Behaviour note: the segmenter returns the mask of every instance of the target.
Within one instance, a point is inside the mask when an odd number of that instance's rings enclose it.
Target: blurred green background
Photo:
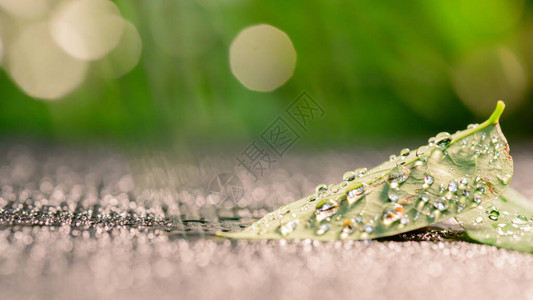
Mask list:
[[[440,131],[453,131],[465,128],[467,124],[482,121],[489,115],[498,99],[506,100],[508,109],[502,119],[504,132],[515,139],[531,139],[533,135],[533,2],[515,0],[332,1],[154,0],[147,1],[115,0],[123,17],[135,24],[143,43],[141,61],[131,72],[118,79],[101,79],[91,68],[87,78],[80,87],[63,99],[52,101],[33,99],[22,92],[4,70],[0,68],[0,135],[5,138],[24,137],[61,141],[151,144],[224,145],[244,143],[258,136],[303,91],[307,91],[325,110],[324,117],[312,123],[299,145],[356,145],[362,143],[398,142],[402,139],[428,137]],[[231,43],[242,29],[263,22],[284,31],[290,38],[298,56],[293,78],[273,92],[257,92],[246,89],[232,74],[228,57]],[[4,12],[0,18],[8,18]]]

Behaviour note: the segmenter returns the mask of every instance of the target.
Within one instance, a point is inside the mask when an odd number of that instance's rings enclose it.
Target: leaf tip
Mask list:
[[[505,108],[505,104],[502,100],[498,100],[496,107],[494,111],[488,120],[490,124],[497,124],[499,121],[499,119]]]

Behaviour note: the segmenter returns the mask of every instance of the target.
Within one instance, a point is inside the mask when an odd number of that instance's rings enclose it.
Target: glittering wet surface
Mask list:
[[[125,156],[113,151],[37,145],[2,143],[0,149],[0,286],[3,298],[140,298],[149,297],[180,298],[293,298],[300,296],[311,298],[330,297],[385,298],[443,298],[460,297],[484,298],[533,297],[532,255],[466,242],[462,232],[425,230],[376,241],[351,242],[273,241],[230,241],[213,236],[217,230],[238,230],[256,220],[269,210],[314,191],[317,182],[336,183],[347,167],[371,167],[398,150],[394,148],[380,152],[362,149],[286,155],[257,181],[239,172],[245,194],[236,200],[240,208],[230,201],[219,203],[208,197],[211,179],[222,172],[233,171],[233,156],[203,156],[193,162]],[[511,185],[532,199],[533,189],[529,175],[533,167],[532,144],[512,147],[515,164],[515,177]]]

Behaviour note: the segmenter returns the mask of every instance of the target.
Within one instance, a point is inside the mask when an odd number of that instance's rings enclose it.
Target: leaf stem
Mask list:
[[[463,138],[481,130],[489,126],[490,126],[498,124],[499,120],[500,117],[503,112],[505,107],[505,103],[501,100],[498,100],[496,107],[494,111],[489,118],[484,122],[480,124],[476,127],[463,133],[462,135],[455,137],[454,138],[449,145],[450,145],[459,140],[463,139]]]
[[[495,125],[499,122],[499,119],[505,108],[505,104],[502,100],[498,100],[496,107],[494,111],[490,117],[484,122],[480,124],[476,127],[466,131],[459,136],[453,138],[453,140],[445,147],[447,147],[460,140],[474,133],[482,130],[487,127]],[[420,159],[420,157],[416,157],[411,160],[406,162],[405,165],[410,164]],[[387,171],[380,176],[375,179],[378,180],[389,174],[390,170]],[[427,157],[433,152],[433,150],[423,156]],[[348,191],[348,189],[345,190]]]
[[[485,121],[489,123],[489,125],[493,125],[497,124],[501,115],[505,108],[505,104],[502,100],[498,100],[497,105],[494,111],[487,121]]]

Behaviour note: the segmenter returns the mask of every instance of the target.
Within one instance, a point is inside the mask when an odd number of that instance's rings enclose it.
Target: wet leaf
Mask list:
[[[514,250],[533,253],[533,202],[526,198],[518,192],[508,187],[499,197],[463,214],[456,216],[456,219],[465,230],[469,237],[478,242]]]
[[[512,161],[506,139],[501,132],[498,121],[505,105],[500,100],[495,111],[487,121],[478,125],[470,125],[465,131],[459,131],[454,134],[440,133],[433,138],[429,139],[428,144],[413,151],[405,149],[398,155],[370,170],[362,169],[346,172],[341,183],[329,186],[318,185],[314,193],[302,199],[284,206],[268,214],[241,232],[235,233],[218,233],[222,236],[249,239],[314,239],[319,240],[356,239],[368,239],[394,235],[423,227],[436,222],[445,220],[483,204],[497,197],[507,186],[512,176]]]

